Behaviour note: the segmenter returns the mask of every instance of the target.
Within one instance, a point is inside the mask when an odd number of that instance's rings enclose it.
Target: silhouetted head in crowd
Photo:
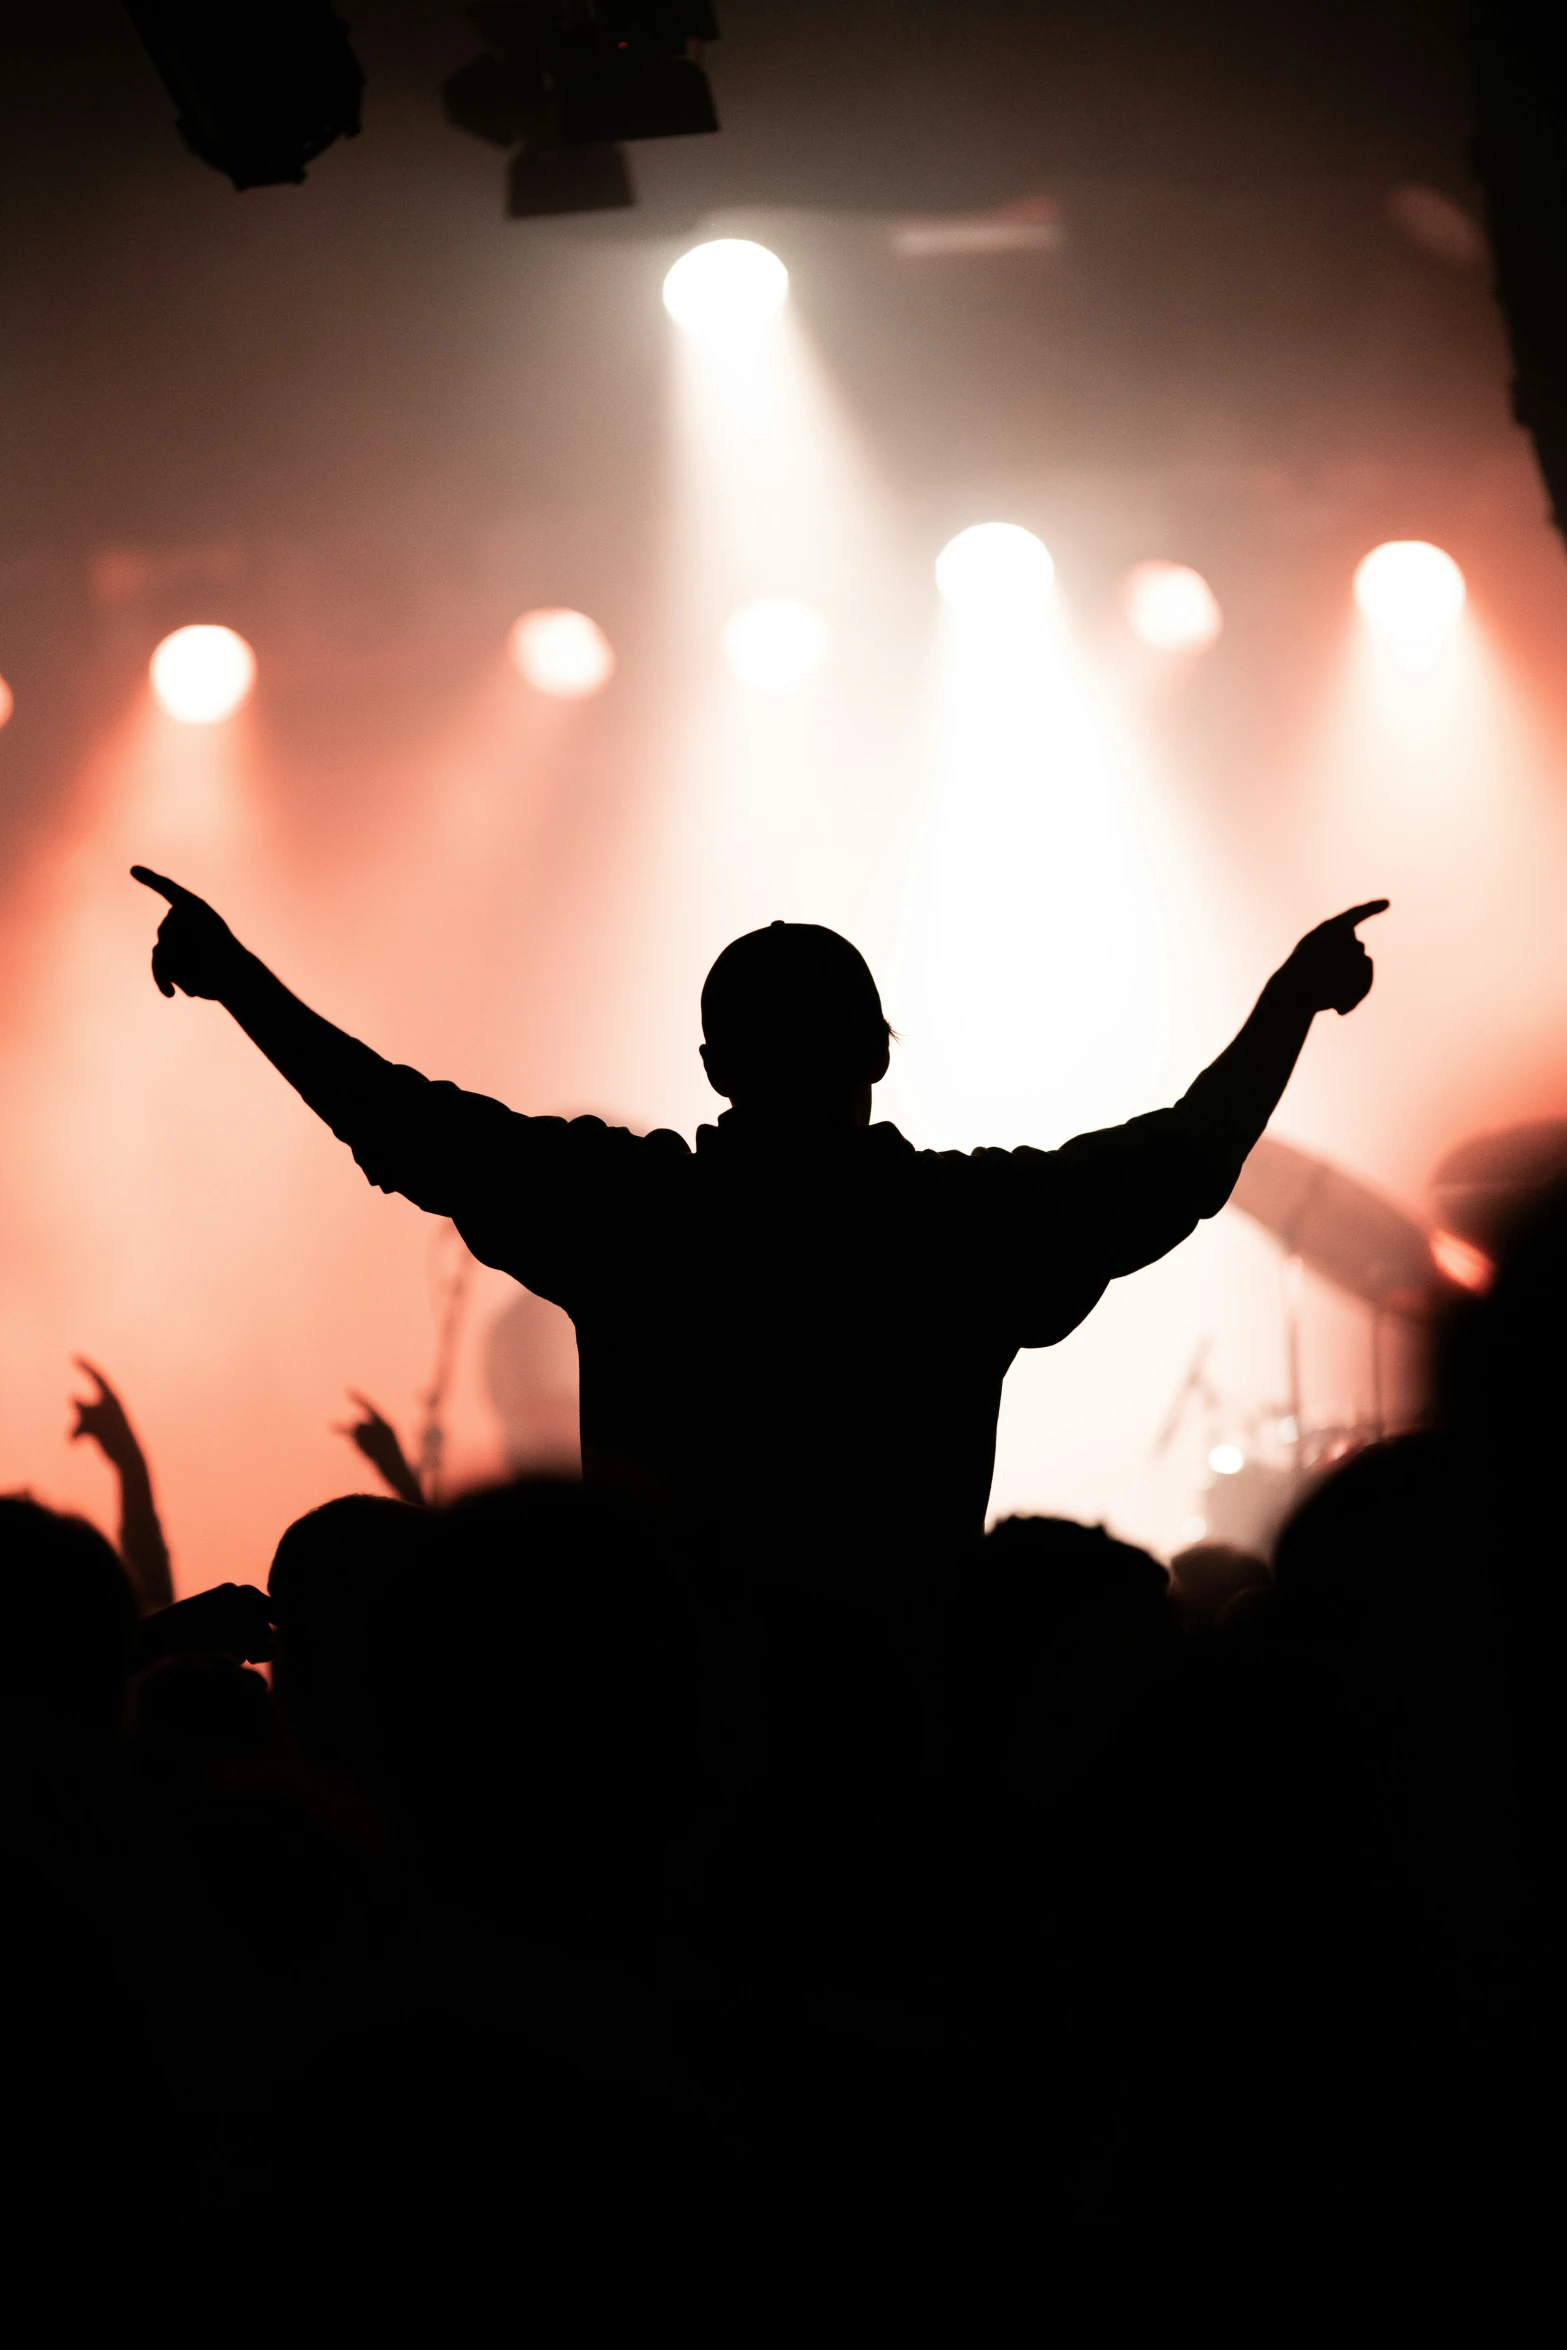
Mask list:
[[[1330,1474],[1298,1507],[1277,1538],[1273,1566],[1278,1628],[1293,1639],[1306,1639],[1344,1649],[1367,1642],[1396,1641],[1442,1588],[1452,1526],[1451,1500],[1442,1475],[1439,1439],[1421,1431],[1367,1447]]]
[[[1272,1587],[1268,1564],[1257,1554],[1224,1542],[1200,1542],[1175,1553],[1170,1562],[1171,1598],[1182,1621],[1193,1631],[1216,1630],[1231,1603],[1245,1594],[1266,1592]]]
[[[89,1727],[109,1729],[117,1724],[124,1680],[132,1660],[138,1611],[136,1597],[120,1560],[108,1541],[82,1518],[53,1511],[25,1496],[0,1497],[0,1698],[31,1701]]]
[[[278,1545],[267,1582],[279,1644],[273,1683],[295,1738],[307,1756],[374,1796],[384,1796],[394,1715],[401,1709],[407,1665],[403,1627],[417,1623],[435,1537],[431,1513],[391,1497],[349,1494],[318,1507],[287,1527]]]
[[[960,1763],[983,1774],[1000,1773],[1041,1799],[1052,1799],[1101,1756],[1127,1712],[1180,1648],[1180,1633],[1169,1604],[1167,1571],[1149,1553],[1111,1537],[1105,1528],[1047,1516],[1004,1518],[988,1533],[960,1579],[951,1609],[954,1677],[954,1731]]]
[[[873,977],[860,952],[838,934],[819,925],[778,922],[733,941],[718,958],[705,981],[701,1002],[704,1037],[702,1056],[711,1084],[747,1119],[797,1126],[865,1126],[870,1120],[871,1089],[887,1072],[891,1034]]]
[[[533,1479],[466,1497],[441,1515],[441,1556],[419,1627],[421,1784],[430,1799],[423,1840],[448,1895],[562,1945],[610,1953],[655,1932],[665,1847],[705,1794],[701,1746],[702,1701],[685,1607],[656,1535],[632,1510],[565,1480]]]

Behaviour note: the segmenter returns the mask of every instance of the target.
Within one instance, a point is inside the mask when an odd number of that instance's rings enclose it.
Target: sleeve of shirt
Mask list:
[[[1137,1118],[1123,1125],[1078,1136],[1056,1151],[975,1152],[992,1190],[993,1240],[1003,1251],[993,1276],[1006,1303],[1007,1334],[1017,1346],[1056,1344],[1087,1316],[1110,1281],[1153,1263],[1190,1235],[1200,1217],[1180,1110],[1163,1110]]]
[[[652,1137],[640,1138],[595,1118],[532,1117],[446,1081],[434,1081],[361,1048],[364,1058],[324,1115],[372,1184],[453,1221],[477,1259],[510,1273],[530,1289],[570,1308],[602,1210],[603,1190]]]

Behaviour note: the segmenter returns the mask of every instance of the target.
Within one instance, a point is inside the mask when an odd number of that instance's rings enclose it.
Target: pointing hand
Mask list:
[[[1303,993],[1313,1012],[1332,1008],[1342,1016],[1355,1008],[1370,992],[1374,974],[1374,963],[1355,933],[1358,924],[1386,910],[1390,901],[1383,899],[1362,903],[1318,925],[1301,939],[1283,967],[1283,974]]]
[[[164,997],[172,997],[177,989],[195,998],[221,999],[228,978],[243,950],[226,924],[206,902],[176,882],[140,865],[131,868],[132,878],[166,898],[171,909],[160,925],[152,958],[152,974]]]

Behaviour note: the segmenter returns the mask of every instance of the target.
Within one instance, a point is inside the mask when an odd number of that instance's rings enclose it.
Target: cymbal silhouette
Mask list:
[[[1567,1119],[1536,1121],[1468,1138],[1445,1156],[1431,1176],[1431,1194],[1441,1223],[1470,1243],[1494,1255],[1511,1228],[1550,1187],[1567,1176]]]
[[[1442,1287],[1425,1229],[1411,1214],[1331,1163],[1264,1134],[1246,1160],[1230,1202],[1259,1223],[1316,1274],[1379,1311],[1418,1317],[1427,1313]]]

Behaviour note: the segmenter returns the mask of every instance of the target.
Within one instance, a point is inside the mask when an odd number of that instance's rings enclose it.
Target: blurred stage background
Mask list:
[[[139,858],[208,895],[299,993],[384,1052],[516,1104],[693,1131],[717,1110],[696,1056],[700,978],[729,936],[779,915],[841,927],[867,953],[902,1041],[877,1108],[925,1145],[1046,1143],[1173,1098],[1227,1038],[1303,926],[1354,900],[1387,893],[1370,1005],[1319,1027],[1275,1128],[1432,1222],[1431,1170],[1464,1136],[1566,1111],[1566,564],[1507,396],[1507,365],[1465,168],[1466,100],[1452,6],[1014,8],[728,0],[710,65],[724,134],[637,148],[638,210],[549,222],[504,220],[498,158],[442,121],[438,84],[476,45],[460,8],[366,0],[347,11],[369,78],[365,136],[326,153],[302,187],[234,193],[175,143],[163,93],[109,0],[0,30],[0,662],[16,705],[0,736],[0,1481],[107,1516],[108,1472],[63,1440],[73,1352],[118,1382],[150,1453],[182,1591],[263,1574],[286,1521],[371,1476],[331,1427],[354,1384],[416,1439],[452,1257],[428,1218],[377,1193],[215,1007],[161,1001],[146,971],[158,908],[125,874]],[[1233,1210],[1009,1378],[993,1504],[1098,1518],[1166,1553],[1193,1528],[1215,1445],[1267,1459],[1288,1399],[1279,1246]],[[445,1419],[456,1482],[566,1440],[570,1351],[502,1276],[473,1274]],[[789,304],[744,347],[684,337],[659,300],[670,263],[712,236],[754,237],[788,265]],[[1433,540],[1462,565],[1469,604],[1434,652],[1404,660],[1373,639],[1352,601],[1355,565],[1384,539]],[[956,531],[996,519],[1036,532],[1056,561],[1049,612],[979,627],[938,598],[933,560]],[[242,631],[259,662],[254,697],[222,726],[181,726],[154,707],[146,663],[168,630],[203,621]],[[1300,1292],[1301,1396],[1313,1427],[1363,1420],[1373,1407],[1368,1315],[1309,1274]],[[1197,567],[1220,600],[1224,633],[1199,654],[1158,655],[1133,637],[1119,591],[1129,566],[1158,557]],[[540,695],[507,658],[517,615],[558,605],[592,614],[615,649],[614,679],[588,699]],[[829,649],[794,692],[759,692],[725,663],[725,619],[771,597],[820,613]],[[1414,1403],[1412,1351],[1394,1328],[1381,1374],[1391,1417]],[[1190,1407],[1158,1447],[1194,1361]]]

